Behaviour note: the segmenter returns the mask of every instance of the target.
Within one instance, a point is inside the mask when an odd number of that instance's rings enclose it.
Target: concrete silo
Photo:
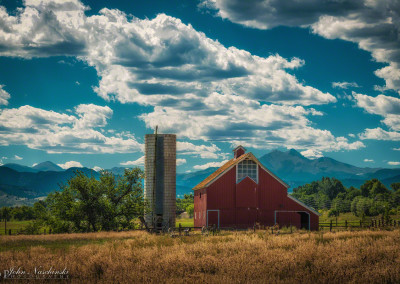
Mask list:
[[[157,129],[155,134],[146,134],[145,137],[145,198],[148,201],[149,205],[145,213],[145,219],[146,223],[157,230],[166,229],[170,227],[175,227],[176,207],[176,135],[172,134],[157,134]]]

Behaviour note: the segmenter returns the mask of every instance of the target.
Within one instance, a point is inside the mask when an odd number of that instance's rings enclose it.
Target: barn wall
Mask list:
[[[259,166],[258,184],[248,177],[244,179],[238,184],[236,184],[236,166],[235,166],[215,181],[206,189],[199,190],[195,191],[195,212],[205,212],[208,210],[219,210],[220,227],[252,227],[256,222],[267,226],[273,226],[275,223],[275,211],[305,211],[310,213],[310,222],[312,230],[318,230],[318,225],[319,217],[314,213],[288,197],[286,187]],[[293,212],[279,212],[277,215],[277,222],[281,226],[287,226],[291,225],[300,228],[301,224],[301,217],[299,213]],[[209,225],[218,224],[218,213],[214,211],[209,211]],[[206,219],[202,213],[200,218],[195,219],[195,226],[202,226],[206,225]],[[199,192],[202,192],[202,199],[199,198]]]
[[[257,208],[258,206],[257,207],[258,191],[257,193],[258,184],[248,177],[246,177],[236,185],[236,207],[241,207],[246,209],[249,208]]]
[[[287,211],[288,210],[292,210],[305,211],[309,213],[310,215],[310,226],[311,230],[318,230],[319,228],[319,216],[312,211],[303,206],[295,201],[287,197],[286,204]]]
[[[225,227],[229,227],[233,226],[236,222],[236,196],[235,192],[236,182],[236,165],[222,176],[214,181],[207,189],[207,210],[220,210],[220,226]],[[209,223],[216,223],[215,218],[217,218],[217,213],[209,213]]]
[[[206,189],[199,189],[201,190],[196,190],[194,193],[194,214],[195,212],[194,225],[196,227],[201,227],[206,225],[206,218],[205,218],[207,207],[207,193]]]

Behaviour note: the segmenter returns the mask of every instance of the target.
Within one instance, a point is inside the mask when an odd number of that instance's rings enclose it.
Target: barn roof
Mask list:
[[[214,181],[219,177],[226,173],[227,171],[235,165],[244,160],[248,158],[254,161],[258,164],[273,177],[277,180],[283,185],[287,188],[289,188],[289,186],[275,175],[262,165],[254,155],[250,152],[246,153],[235,159],[235,158],[232,159],[227,162],[214,172],[201,182],[192,189],[195,190],[201,189],[206,187]]]

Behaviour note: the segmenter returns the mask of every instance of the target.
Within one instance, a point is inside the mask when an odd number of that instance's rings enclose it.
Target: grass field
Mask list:
[[[180,227],[179,226],[180,223],[182,227],[193,227],[194,225],[194,219],[192,218],[182,218],[180,219],[176,219],[176,227]]]
[[[13,233],[18,230],[25,228],[31,221],[8,221],[7,224],[7,232],[10,228],[11,229]],[[4,221],[0,221],[0,235],[4,235],[5,226],[5,222]]]
[[[287,235],[272,235],[265,231],[231,232],[224,232],[216,236],[203,236],[199,234],[173,238],[168,235],[151,235],[143,231],[123,232],[26,236],[0,236],[0,271],[8,270],[12,267],[31,272],[36,268],[61,270],[66,268],[72,283],[94,282],[103,283],[144,283],[151,282],[174,283],[195,283],[199,282],[216,283],[339,283],[347,282],[356,283],[400,283],[400,230],[393,231],[370,231],[327,233],[315,233],[299,232]]]

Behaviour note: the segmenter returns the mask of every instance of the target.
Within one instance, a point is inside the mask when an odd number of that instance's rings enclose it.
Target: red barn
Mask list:
[[[290,225],[301,228],[318,231],[319,213],[289,195],[287,191],[289,186],[263,166],[252,153],[245,153],[246,149],[239,145],[234,151],[234,157],[193,188],[194,192],[194,227],[210,226],[215,224],[219,227],[230,227],[245,228],[252,227],[256,222],[269,227],[277,223],[281,227]]]

